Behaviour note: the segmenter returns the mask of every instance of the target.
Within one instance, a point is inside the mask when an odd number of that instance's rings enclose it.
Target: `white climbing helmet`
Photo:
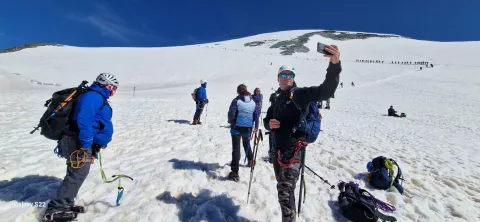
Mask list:
[[[119,82],[115,76],[116,75],[114,75],[110,73],[102,73],[98,75],[96,79],[96,82],[102,85],[115,85],[113,86],[117,87],[119,86]]]
[[[283,72],[284,71],[290,71],[294,73],[295,75],[295,68],[291,65],[282,65],[279,69],[277,75]]]
[[[203,79],[201,80],[200,81],[200,82],[202,85],[206,83],[207,83],[207,81]]]

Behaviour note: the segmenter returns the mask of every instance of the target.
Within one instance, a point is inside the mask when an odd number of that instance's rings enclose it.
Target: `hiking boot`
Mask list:
[[[197,125],[197,120],[195,118],[192,123],[192,125]]]
[[[54,212],[46,213],[43,217],[43,221],[48,222],[58,222],[63,221],[67,222],[70,221],[74,221],[77,217],[78,213],[77,213],[70,211],[58,211]]]
[[[238,172],[231,171],[228,175],[228,178],[232,180],[237,182],[239,181],[239,177]]]
[[[85,211],[83,207],[81,208],[78,206],[73,205],[73,201],[67,200],[69,199],[65,199],[63,200],[51,200],[47,206],[47,208],[44,213],[43,219],[50,222],[57,221],[71,221],[75,219],[76,219],[78,213],[82,213]]]
[[[257,166],[256,165],[256,161],[254,160],[249,160],[247,166],[248,167],[252,167],[252,161],[253,163],[253,167]]]

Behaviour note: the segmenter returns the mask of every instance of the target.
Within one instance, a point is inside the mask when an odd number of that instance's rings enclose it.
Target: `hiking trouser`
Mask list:
[[[205,103],[199,102],[201,103],[197,103],[196,106],[196,111],[194,115],[194,119],[199,120],[205,106]]]
[[[276,178],[277,182],[278,200],[282,211],[282,222],[288,222],[295,221],[296,217],[295,190],[296,184],[299,178],[300,170],[301,163],[297,162],[292,164],[290,167],[281,167],[275,157],[273,164]]]
[[[240,146],[241,139],[243,143],[243,147],[249,161],[253,159],[253,156],[252,149],[250,146],[251,128],[247,127],[237,127],[233,129],[231,129],[232,143],[232,155],[231,170],[238,173],[239,169],[239,162],[241,157]]]
[[[91,164],[92,149],[86,149],[87,155],[87,161],[83,167],[79,168],[72,168],[70,162],[70,156],[74,151],[82,148],[82,146],[79,139],[74,137],[63,136],[59,144],[59,148],[62,153],[67,160],[66,161],[67,168],[66,175],[63,180],[55,195],[49,203],[46,210],[53,210],[67,208],[74,204],[74,199],[77,195],[80,188],[87,176],[88,176]]]
[[[271,131],[268,138],[269,140],[269,147],[268,154],[271,161],[275,161],[276,159],[276,152],[275,154],[276,150],[274,145],[274,141],[273,134]]]

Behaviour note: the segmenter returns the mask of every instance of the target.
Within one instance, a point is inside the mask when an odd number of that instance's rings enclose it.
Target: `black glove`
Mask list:
[[[209,101],[208,98],[207,100],[206,98],[205,103],[207,103],[208,105]]]
[[[97,153],[100,151],[101,147],[101,146],[97,144],[93,144],[91,148],[92,148],[92,156],[95,156],[93,157],[98,158]]]

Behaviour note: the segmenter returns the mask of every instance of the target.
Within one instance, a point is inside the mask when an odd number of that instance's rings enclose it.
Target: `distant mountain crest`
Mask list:
[[[44,46],[64,46],[60,44],[38,43],[29,43],[31,44],[26,44],[19,46],[18,46],[3,50],[0,50],[0,53],[6,53],[19,51],[28,48],[34,48]]]

